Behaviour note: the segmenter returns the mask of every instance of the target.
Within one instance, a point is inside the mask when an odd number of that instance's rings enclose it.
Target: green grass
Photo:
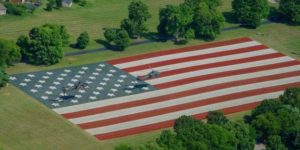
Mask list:
[[[93,137],[88,134],[50,110],[40,103],[11,85],[7,87],[0,89],[0,144],[4,149],[13,150],[17,149],[44,150],[62,149],[83,150],[100,150],[111,149],[116,145],[122,143],[143,143],[147,141],[153,141],[159,135],[160,131],[151,132],[110,140],[102,141],[98,141]],[[102,28],[107,27],[117,27],[121,19],[125,18],[127,13],[127,5],[132,0],[96,0],[94,1],[89,1],[89,5],[86,7],[75,6],[69,9],[55,10],[52,12],[46,12],[41,9],[31,16],[19,17],[10,16],[0,17],[0,38],[15,39],[21,34],[25,34],[33,27],[43,24],[47,22],[51,23],[55,22],[65,25],[72,35],[73,42],[82,31],[88,31],[92,39],[94,40],[102,37]],[[300,27],[289,26],[282,24],[270,24],[259,27],[257,30],[247,29],[241,29],[223,32],[216,40],[218,41],[247,36],[254,39],[295,58],[300,59]],[[171,42],[157,42],[144,45],[129,47],[125,52],[118,52],[108,51],[69,57],[65,57],[60,63],[52,66],[34,66],[21,63],[6,70],[11,74],[53,69],[62,67],[73,66],[108,60],[115,58],[179,47]],[[148,24],[150,31],[155,31],[156,24],[158,23],[158,12],[159,8],[167,4],[178,4],[182,0],[166,0],[146,1],[149,7],[153,17]],[[228,116],[233,120],[239,120],[246,114],[250,114],[248,111]],[[230,12],[230,0],[225,0],[224,4],[221,9],[224,12]],[[200,44],[205,42],[197,40],[191,40],[188,44],[182,46]],[[89,48],[103,47],[93,41]],[[66,47],[65,51],[75,51]],[[235,25],[232,23],[226,23],[226,26]],[[263,33],[264,36],[257,34],[258,32]]]

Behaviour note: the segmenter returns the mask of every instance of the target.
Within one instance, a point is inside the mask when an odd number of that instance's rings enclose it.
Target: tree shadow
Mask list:
[[[236,20],[233,12],[224,12],[222,13],[224,17],[226,22],[229,23],[236,24],[237,22],[237,20]]]
[[[104,47],[113,51],[124,51],[119,47],[111,44],[105,40],[101,39],[96,39],[95,42],[104,46]]]

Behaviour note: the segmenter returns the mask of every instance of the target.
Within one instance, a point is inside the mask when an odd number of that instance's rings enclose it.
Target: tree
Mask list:
[[[287,19],[288,22],[292,24],[299,25],[300,25],[300,1],[298,0],[280,0],[279,7],[279,12],[283,15],[282,19],[283,18]]]
[[[283,143],[282,144],[281,137],[277,135],[272,135],[274,136],[270,136],[267,141],[266,148],[266,150],[287,150],[287,149]]]
[[[208,5],[205,3],[200,3],[199,7],[200,8],[195,11],[193,27],[195,30],[196,37],[201,38],[207,40],[214,40],[220,33],[222,27],[225,21],[225,20],[222,14],[216,10],[212,9],[209,9]]]
[[[56,4],[57,9],[58,8],[61,8],[62,6],[62,0],[55,0]]]
[[[207,123],[210,124],[224,125],[225,124],[229,121],[224,115],[223,112],[217,111],[210,111],[209,113],[208,111],[207,119]]]
[[[4,71],[4,67],[0,67],[0,87],[1,87],[5,86],[8,82],[9,80],[9,78],[8,74]]]
[[[269,112],[275,113],[281,106],[281,103],[279,101],[271,99],[266,99],[268,100],[265,100],[258,106],[254,109],[252,110],[251,114],[251,118],[254,118],[259,115],[262,114]]]
[[[0,40],[0,68],[1,66],[5,67],[13,64],[20,61],[21,57],[21,55],[20,48],[16,45],[14,41],[7,40],[1,39]]]
[[[46,6],[46,10],[48,11],[52,11],[55,4],[56,3],[55,0],[48,0],[48,2]]]
[[[235,15],[236,19],[240,24],[253,28],[257,28],[261,23],[262,19],[264,19],[268,16],[269,12],[269,8],[267,0],[233,0],[232,4],[233,12]]]
[[[126,30],[131,38],[138,38],[143,32],[147,31],[146,25],[145,24],[147,20],[151,18],[147,5],[140,1],[132,1],[128,7],[129,14],[128,15],[128,19],[124,19],[121,23],[121,29],[122,29]]]
[[[64,26],[57,25],[53,24],[46,24],[39,27],[36,27],[30,30],[29,35],[29,37],[25,37],[23,36],[19,37],[17,43],[21,48],[22,55],[24,56],[24,59],[33,64],[39,65],[43,64],[48,65],[54,64],[58,62],[62,59],[63,55],[62,46],[67,44],[68,42],[69,35],[68,35]]]
[[[188,6],[194,10],[199,9],[199,7],[200,3],[204,2],[205,3],[208,5],[210,9],[216,9],[216,7],[220,6],[222,4],[222,0],[185,0],[184,3],[188,5]]]
[[[108,43],[111,44],[113,43],[116,47],[116,48],[120,50],[123,50],[130,45],[129,44],[130,41],[128,33],[124,30],[123,29],[119,29],[107,28],[109,29],[105,29],[104,35]]]
[[[161,36],[169,36],[174,37],[176,42],[179,38],[183,38],[185,40],[189,39],[194,37],[194,32],[191,27],[193,20],[193,11],[187,5],[183,5],[177,6],[167,5],[166,7],[160,10],[159,15],[160,22],[157,28],[158,32]]]
[[[300,109],[300,88],[289,88],[285,90],[284,94],[279,97],[279,98],[282,103],[296,107]]]
[[[80,35],[77,39],[76,47],[80,49],[82,49],[86,48],[87,44],[88,46],[89,40],[89,36],[87,32],[84,32],[80,34]]]
[[[165,150],[183,150],[185,149],[182,144],[182,142],[178,139],[177,138],[175,134],[174,134],[169,130],[164,130],[160,135],[160,137],[156,139],[157,144]]]

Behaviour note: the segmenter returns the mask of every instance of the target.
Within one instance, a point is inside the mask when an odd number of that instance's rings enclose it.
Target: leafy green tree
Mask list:
[[[283,143],[282,144],[281,137],[277,135],[272,135],[274,136],[270,136],[267,141],[266,148],[266,150],[287,150],[287,149]]]
[[[121,28],[127,31],[130,37],[133,38],[138,38],[143,32],[147,31],[147,28],[145,22],[146,24],[147,20],[151,18],[147,5],[145,4],[141,1],[132,1],[128,7],[129,14],[128,15],[128,19],[124,19],[121,23]]]
[[[267,0],[233,0],[232,4],[233,12],[235,15],[236,19],[240,24],[253,28],[257,28],[261,23],[262,19],[264,19],[268,16],[269,12],[269,8]]]
[[[279,97],[281,98],[279,98],[282,103],[296,107],[300,109],[300,88],[289,88],[285,90],[284,94]]]
[[[299,25],[300,25],[300,1],[298,0],[280,0],[279,7],[279,12],[283,15],[282,19],[283,18],[287,19],[288,22],[292,24]]]
[[[8,40],[0,39],[0,66],[6,67],[7,66],[12,65],[17,62],[19,62],[21,58],[21,54],[20,49],[15,43],[16,42]]]
[[[207,40],[214,40],[220,33],[222,27],[225,21],[225,20],[222,14],[216,10],[210,9],[209,8],[206,3],[200,3],[199,9],[196,10],[194,18],[194,26],[196,37],[201,38]]]
[[[130,39],[128,34],[125,30],[121,29],[114,29],[110,28],[105,30],[104,35],[106,39],[109,44],[113,44],[115,45],[117,49],[122,50],[123,50],[129,46]]]
[[[280,101],[275,100],[271,99],[266,99],[268,100],[265,100],[258,106],[254,109],[252,110],[251,114],[251,118],[254,118],[259,115],[262,114],[269,112],[272,112],[273,113],[277,111],[281,106],[281,105]]]
[[[80,34],[80,35],[77,39],[76,47],[80,49],[82,49],[86,48],[87,44],[88,46],[89,40],[89,36],[87,32],[84,32]]]
[[[219,111],[210,111],[209,113],[208,111],[207,119],[207,123],[209,124],[213,124],[222,125],[226,124],[229,120],[224,116],[223,112]]]
[[[5,86],[8,82],[9,80],[9,78],[8,74],[4,71],[4,67],[0,67],[0,87],[1,87]]]
[[[27,37],[22,36],[18,39],[17,43],[21,48],[22,55],[24,56],[24,59],[33,64],[39,65],[43,64],[48,65],[54,64],[58,62],[62,59],[63,55],[62,46],[68,43],[68,39],[69,35],[68,35],[64,26],[57,25],[53,24],[46,24],[39,27],[36,27],[30,30],[29,34],[29,38]]]
[[[214,9],[222,4],[222,0],[185,0],[184,3],[185,4],[186,4],[191,8],[194,10],[199,9],[200,3],[204,2],[205,3],[209,6],[210,9]]]
[[[55,0],[56,4],[57,9],[58,8],[61,8],[62,6],[62,0]]]
[[[226,129],[231,132],[232,135],[235,135],[235,137],[237,140],[237,145],[236,149],[239,150],[253,150],[256,142],[255,141],[256,136],[255,134],[255,130],[249,125],[243,122],[234,122],[228,121],[227,123],[222,125]]]
[[[177,138],[175,134],[174,134],[169,130],[164,130],[160,135],[160,137],[156,139],[156,141],[160,147],[161,147],[165,150],[183,150],[185,149],[182,144],[182,142],[178,139]]]
[[[56,3],[55,0],[48,0],[48,3],[46,5],[46,10],[48,11],[52,11],[55,4]]]
[[[174,37],[176,41],[180,38],[186,39],[193,38],[194,36],[192,28],[193,16],[193,12],[187,5],[183,5],[177,6],[167,5],[166,7],[161,9],[159,14],[160,18],[160,22],[157,28],[158,32],[161,36],[169,36]]]

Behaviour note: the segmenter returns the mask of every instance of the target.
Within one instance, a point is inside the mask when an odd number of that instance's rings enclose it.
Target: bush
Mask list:
[[[111,43],[115,45],[111,45],[116,47],[113,49],[122,50],[123,50],[129,46],[130,39],[128,34],[125,30],[121,29],[106,29],[104,33],[104,35],[108,43],[110,44],[111,44]]]
[[[297,25],[300,25],[300,1],[298,0],[280,0],[279,8],[279,12],[284,16],[281,18],[286,18],[289,23]]]
[[[82,49],[86,48],[87,44],[88,46],[89,40],[89,36],[87,32],[84,32],[80,34],[80,35],[77,39],[76,47],[80,49]]]
[[[9,80],[9,76],[8,75],[4,70],[4,69],[0,67],[0,87],[2,87],[6,85],[7,84]]]
[[[7,3],[4,3],[4,5],[7,9],[7,13],[10,14],[14,15],[19,16],[25,15],[27,12],[27,7],[24,5],[15,5],[9,2],[5,2]]]

